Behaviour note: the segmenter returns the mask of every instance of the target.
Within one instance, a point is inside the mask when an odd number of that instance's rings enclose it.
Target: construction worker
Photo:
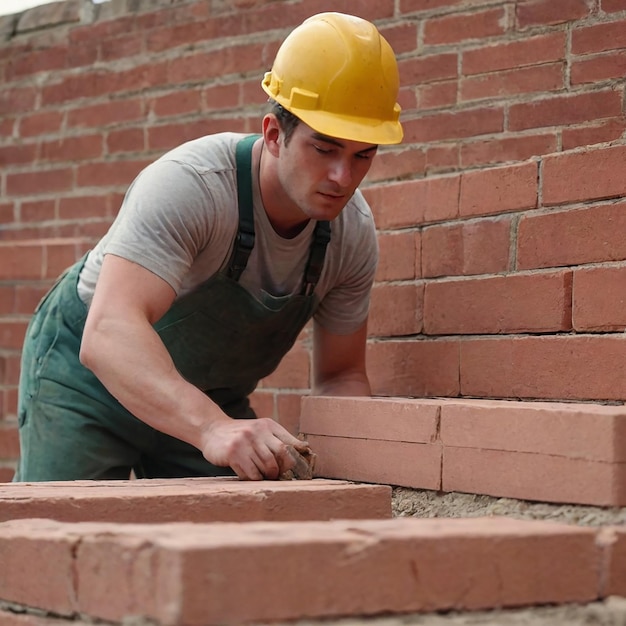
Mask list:
[[[368,172],[379,145],[399,143],[402,137],[397,100],[399,83],[396,59],[390,46],[370,22],[340,13],[321,13],[306,20],[285,39],[261,85],[271,100],[259,136],[224,133],[202,137],[177,147],[144,169],[130,186],[114,224],[94,249],[67,271],[38,306],[30,324],[23,349],[18,412],[21,454],[15,481],[127,479],[133,470],[138,477],[216,476],[234,474],[245,480],[274,479],[294,467],[293,449],[307,453],[308,447],[272,419],[257,419],[247,400],[259,381],[276,368],[307,322],[313,317],[313,394],[370,395],[365,363],[368,306],[377,260],[376,233],[371,211],[357,187]]]

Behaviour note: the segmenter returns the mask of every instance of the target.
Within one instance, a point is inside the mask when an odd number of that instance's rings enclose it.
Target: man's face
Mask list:
[[[320,134],[301,122],[295,129],[286,147],[282,141],[277,169],[279,181],[285,193],[303,214],[304,217],[317,220],[332,220],[337,217],[350,199],[370,168],[377,149],[377,145],[335,138]]]

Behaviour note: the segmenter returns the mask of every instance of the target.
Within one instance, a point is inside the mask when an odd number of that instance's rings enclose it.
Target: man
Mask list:
[[[307,446],[271,419],[257,419],[247,400],[259,380],[274,370],[309,319],[314,318],[313,392],[317,394],[370,395],[365,362],[368,305],[377,259],[376,233],[370,209],[357,188],[368,171],[379,144],[400,143],[397,66],[392,49],[370,22],[340,13],[323,13],[310,18],[287,36],[262,84],[273,106],[262,122],[262,135],[248,137],[231,133],[202,137],[174,149],[144,170],[130,186],[114,225],[93,250],[65,273],[38,307],[30,324],[23,351],[18,410],[22,455],[15,481],[128,478],[131,470],[141,477],[212,476],[233,473],[246,480],[274,479],[295,465],[287,446],[306,452]]]

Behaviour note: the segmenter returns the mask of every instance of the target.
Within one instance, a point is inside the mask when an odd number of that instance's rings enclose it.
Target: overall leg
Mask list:
[[[23,347],[18,402],[18,411],[21,457],[14,481],[39,481],[128,478],[132,467],[139,457],[139,451],[127,440],[123,439],[108,426],[106,419],[112,412],[111,406],[102,401],[99,381],[79,363],[78,355],[81,334],[72,323],[81,328],[87,310],[74,292],[79,268],[75,266],[49,293],[38,307],[29,325]]]

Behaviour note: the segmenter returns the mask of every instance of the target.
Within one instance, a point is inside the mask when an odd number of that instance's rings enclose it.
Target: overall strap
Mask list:
[[[307,265],[305,270],[303,287],[302,292],[303,295],[310,295],[313,291],[321,275],[325,258],[326,250],[331,237],[331,227],[329,221],[318,221],[314,231],[314,236]]]
[[[251,135],[239,141],[236,148],[237,186],[239,217],[239,226],[227,272],[229,277],[238,281],[246,266],[255,242],[252,187],[252,146],[261,135]],[[318,282],[322,272],[326,251],[331,235],[331,229],[329,221],[318,221],[315,227],[313,241],[304,276],[302,295],[310,295]]]
[[[261,135],[251,135],[239,141],[236,147],[237,190],[239,215],[239,226],[228,268],[228,277],[238,281],[247,264],[251,252],[254,246],[255,238],[252,187],[252,146]]]

